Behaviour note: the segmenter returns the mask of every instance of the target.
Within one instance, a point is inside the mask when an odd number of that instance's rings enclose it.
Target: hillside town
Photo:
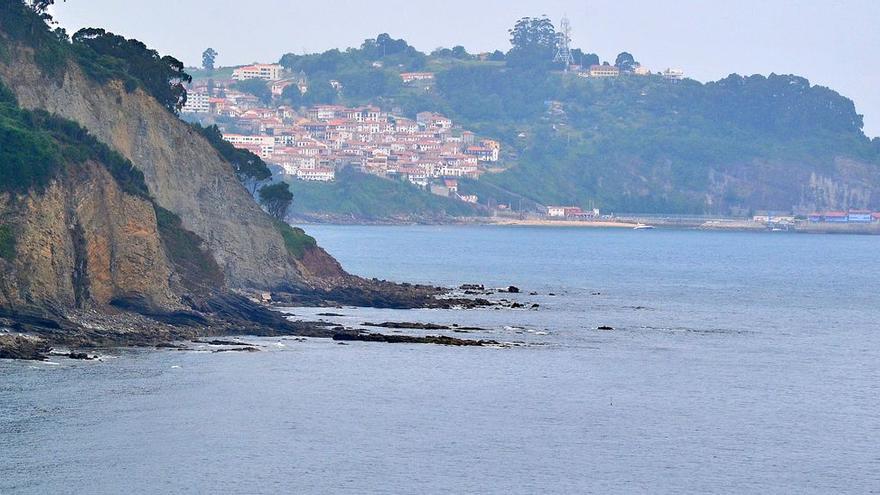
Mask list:
[[[481,137],[461,127],[444,115],[423,111],[413,120],[375,106],[349,107],[338,105],[320,105],[304,108],[268,104],[255,95],[235,89],[235,83],[254,80],[264,81],[273,98],[281,96],[288,87],[295,86],[302,95],[309,91],[309,81],[305,73],[291,73],[278,64],[254,64],[235,68],[230,77],[199,81],[188,87],[188,99],[181,112],[187,119],[202,122],[217,122],[225,139],[237,147],[249,150],[261,157],[281,175],[307,181],[332,181],[340,168],[351,166],[369,174],[408,181],[427,190],[445,194],[447,179],[476,178],[497,166],[501,158],[501,145],[497,140]],[[619,67],[604,64],[587,67],[567,66],[575,76],[590,78],[620,77]],[[436,74],[430,72],[402,72],[400,76],[403,85],[430,87]],[[669,80],[681,80],[685,73],[676,69],[668,69],[658,74]],[[640,77],[653,74],[636,63],[630,73]],[[336,90],[342,89],[339,81],[328,81]],[[451,195],[469,201],[475,198]]]
[[[187,102],[181,112],[190,119],[206,121],[205,117],[222,120],[223,138],[239,148],[250,150],[275,167],[279,174],[308,181],[333,181],[339,168],[351,166],[373,175],[404,180],[426,189],[450,194],[449,179],[477,178],[500,160],[501,145],[498,141],[479,137],[455,124],[451,118],[432,112],[421,112],[412,120],[374,106],[348,107],[340,105],[319,105],[298,109],[282,105],[268,106],[257,97],[231,88],[231,81],[193,84],[189,89]],[[301,92],[308,92],[308,82],[304,75],[288,76],[280,66],[259,64],[234,69],[232,81],[263,79],[276,97],[291,85],[297,85]],[[405,82],[426,81],[434,76],[429,73],[405,73],[400,76]],[[474,197],[458,197],[467,201],[476,202]]]

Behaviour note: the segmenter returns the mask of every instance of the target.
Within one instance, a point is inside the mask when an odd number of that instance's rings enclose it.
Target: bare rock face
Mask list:
[[[100,164],[88,163],[81,168],[54,181],[42,192],[32,192],[15,203],[17,211],[4,212],[21,220],[15,227],[17,232],[16,255],[12,261],[0,260],[0,290],[8,306],[58,307],[105,307],[117,298],[138,294],[158,308],[177,309],[180,304],[170,285],[172,268],[163,248],[153,207],[147,200],[124,193],[106,170]]]
[[[325,285],[325,281],[345,279],[347,275],[330,256],[316,248],[305,265],[289,256],[283,240],[270,219],[259,207],[235,176],[230,165],[222,159],[208,142],[142,90],[126,91],[121,83],[99,84],[86,77],[77,66],[70,64],[61,80],[53,80],[42,74],[25,50],[13,53],[12,61],[0,64],[0,78],[16,95],[21,107],[43,109],[79,123],[107,145],[121,153],[143,172],[148,187],[158,204],[180,216],[184,227],[202,238],[225,274],[227,284],[234,288],[272,289],[281,286]]]
[[[709,187],[706,197],[706,204],[721,211],[746,204],[759,204],[771,209],[787,211],[793,207],[803,210],[844,210],[850,208],[870,208],[876,200],[880,178],[880,169],[873,164],[852,159],[839,157],[822,169],[791,161],[769,160],[754,160],[728,164],[709,173]]]
[[[31,360],[38,361],[45,360],[51,349],[50,345],[45,340],[35,337],[19,335],[0,334],[0,359],[10,359]]]

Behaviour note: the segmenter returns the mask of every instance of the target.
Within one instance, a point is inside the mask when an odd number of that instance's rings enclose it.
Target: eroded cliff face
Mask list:
[[[171,286],[173,269],[164,251],[153,206],[147,200],[122,192],[112,176],[99,164],[89,162],[75,170],[69,170],[50,183],[44,191],[32,191],[11,201],[8,193],[0,202],[0,218],[13,228],[16,237],[15,256],[10,260],[0,259],[0,307],[31,307],[62,310],[66,308],[107,308],[114,299],[137,295],[153,307],[171,310],[182,307]]]
[[[234,175],[230,165],[223,160],[205,139],[165,109],[153,98],[139,89],[128,93],[118,81],[102,85],[86,77],[78,67],[71,64],[60,79],[47,78],[34,63],[28,50],[14,51],[6,63],[0,63],[0,78],[17,96],[20,106],[31,109],[40,108],[77,122],[106,144],[120,152],[142,171],[150,191],[159,205],[179,215],[185,227],[202,238],[225,274],[227,284],[234,288],[270,289],[286,286],[327,286],[339,283],[349,276],[319,247],[310,253],[306,264],[291,257],[271,220],[259,207]],[[308,270],[308,265],[317,266],[319,270]]]
[[[880,184],[880,168],[868,163],[849,158],[838,157],[824,167],[807,166],[802,163],[760,160],[740,164],[736,164],[710,171],[708,192],[706,200],[708,206],[715,211],[726,212],[727,208],[761,204],[763,208],[786,211],[835,210],[874,208],[880,205],[880,197],[877,184]]]

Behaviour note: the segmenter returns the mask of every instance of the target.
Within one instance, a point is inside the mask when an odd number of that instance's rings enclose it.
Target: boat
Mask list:
[[[656,228],[652,225],[648,225],[640,223],[633,228],[635,230],[651,230]]]

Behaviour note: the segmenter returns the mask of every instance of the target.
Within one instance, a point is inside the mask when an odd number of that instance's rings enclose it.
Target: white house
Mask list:
[[[609,65],[594,65],[590,67],[589,74],[590,77],[597,78],[617,77],[621,74],[617,67]]]
[[[254,79],[260,79],[270,81],[282,80],[283,70],[282,66],[275,64],[256,64],[254,65],[246,66],[235,69],[233,72],[232,79],[240,81]]]
[[[547,206],[547,213],[549,217],[565,217],[565,207],[559,206]]]
[[[181,112],[186,113],[210,113],[210,97],[207,92],[188,92],[186,104],[181,108]]]
[[[683,70],[677,69],[668,68],[661,73],[663,77],[668,80],[680,80],[684,79],[685,75]]]

